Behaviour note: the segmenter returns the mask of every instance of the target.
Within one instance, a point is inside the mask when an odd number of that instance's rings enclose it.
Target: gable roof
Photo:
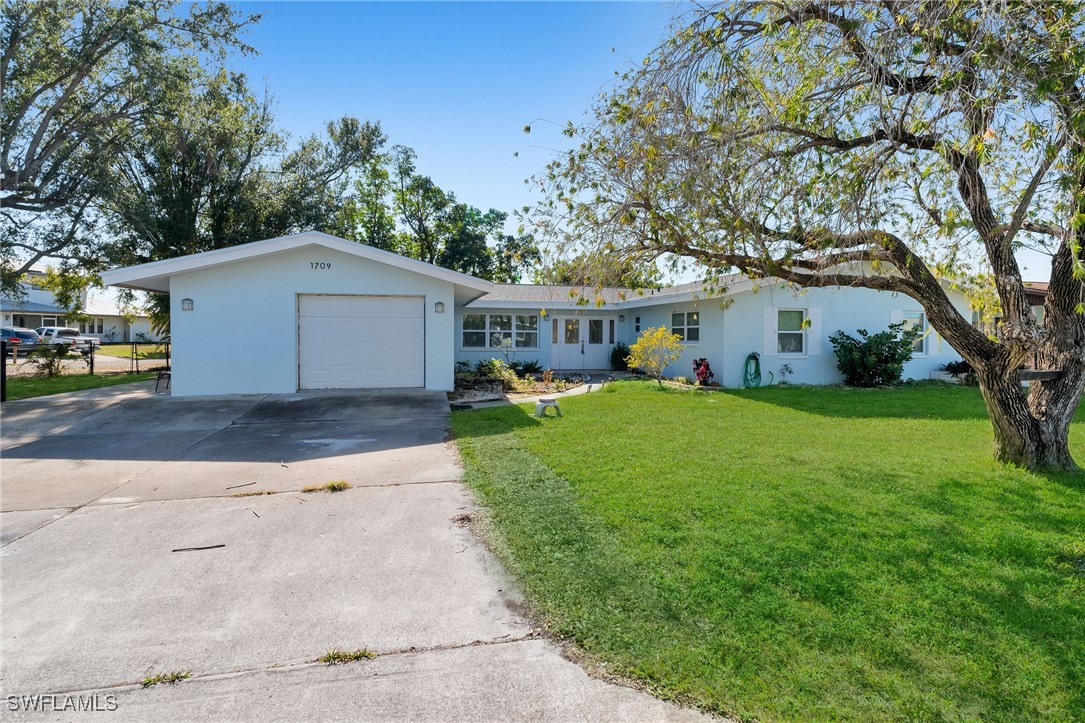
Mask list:
[[[169,277],[176,275],[298,249],[308,246],[319,246],[445,281],[472,291],[475,297],[492,289],[493,283],[465,274],[320,232],[309,231],[155,262],[106,271],[102,275],[102,282],[107,285],[161,292],[169,292]]]

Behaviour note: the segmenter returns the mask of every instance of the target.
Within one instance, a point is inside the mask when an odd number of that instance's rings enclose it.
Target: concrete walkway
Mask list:
[[[153,383],[5,403],[2,409],[3,486],[0,490],[0,573],[3,631],[2,690],[8,719],[42,719],[40,712],[9,710],[8,695],[60,694],[37,702],[38,707],[95,704],[117,708],[109,713],[64,713],[63,719],[160,720],[685,720],[704,716],[590,677],[537,632],[521,611],[520,598],[498,562],[461,522],[477,508],[461,483],[457,454],[448,439],[448,406],[442,393],[400,391],[183,399],[153,393]],[[369,649],[378,657],[336,667],[313,662],[330,649]],[[192,675],[180,683],[144,689],[138,683],[149,676],[177,671]],[[301,493],[302,486],[345,479],[353,488],[339,493]]]

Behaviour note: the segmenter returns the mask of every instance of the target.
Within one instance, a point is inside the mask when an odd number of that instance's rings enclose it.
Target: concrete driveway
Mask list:
[[[2,692],[6,718],[43,718],[25,708],[68,708],[44,718],[107,717],[111,720],[365,719],[380,720],[674,720],[701,717],[638,692],[592,678],[534,630],[501,566],[460,521],[475,505],[460,481],[457,453],[448,439],[448,406],[442,393],[395,391],[185,399],[153,393],[153,383],[5,403],[2,412],[3,485],[0,489],[0,575],[3,631]],[[330,649],[370,649],[377,658],[336,667],[312,662]],[[190,671],[186,681],[144,689],[138,683],[150,675]],[[300,493],[302,486],[347,480],[354,488],[340,493]],[[117,709],[110,713],[71,713],[81,705]],[[11,697],[56,694],[35,700]]]

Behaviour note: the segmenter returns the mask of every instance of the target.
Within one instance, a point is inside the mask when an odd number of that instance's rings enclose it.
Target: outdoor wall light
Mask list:
[[[434,308],[435,313],[441,314],[445,312],[445,306],[444,302],[439,301],[435,303]]]
[[[184,298],[181,302],[181,307],[183,311],[192,311],[194,308],[194,301],[190,298]]]
[[[625,321],[625,315],[619,315],[618,320],[620,323],[624,323]]]

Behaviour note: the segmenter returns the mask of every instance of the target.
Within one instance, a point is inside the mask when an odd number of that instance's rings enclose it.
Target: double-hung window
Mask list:
[[[466,349],[492,349],[511,348],[536,349],[539,344],[538,315],[508,314],[465,314],[463,318],[462,337],[462,346]]]
[[[805,336],[807,313],[805,309],[777,309],[777,353],[782,354],[793,354],[800,355],[806,353]]]
[[[677,312],[672,314],[671,333],[678,335],[682,341],[691,342],[699,342],[699,312]]]
[[[922,355],[926,353],[926,344],[927,326],[924,312],[904,311],[901,318],[904,323],[904,330],[913,329],[919,332],[919,336],[913,343],[913,353]]]
[[[104,334],[104,318],[97,318],[81,322],[79,326],[81,333],[88,334]]]

